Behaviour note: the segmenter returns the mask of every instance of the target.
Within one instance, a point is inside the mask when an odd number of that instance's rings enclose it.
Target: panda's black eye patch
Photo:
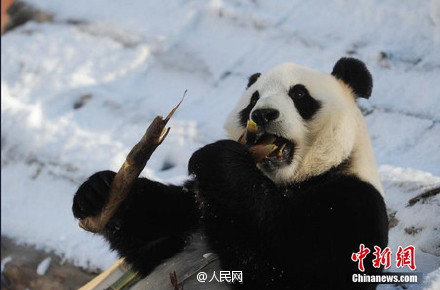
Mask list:
[[[261,75],[261,73],[256,73],[252,75],[251,75],[248,80],[247,88],[248,88],[256,82]]]
[[[299,99],[301,99],[310,95],[308,91],[305,87],[304,85],[299,85],[301,84],[291,87],[288,93],[292,100]]]
[[[257,91],[255,91],[251,97],[250,101],[247,107],[240,111],[239,115],[240,123],[243,127],[246,127],[247,122],[249,118],[250,113],[256,104],[260,97],[259,92]]]
[[[316,112],[320,109],[321,103],[317,100],[311,97],[307,89],[304,85],[299,84],[290,88],[288,94],[293,101],[296,108],[303,119],[307,120],[311,119]]]

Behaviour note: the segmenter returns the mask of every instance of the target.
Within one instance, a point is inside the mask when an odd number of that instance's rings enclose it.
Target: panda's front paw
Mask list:
[[[72,210],[75,218],[82,219],[91,216],[97,216],[101,211],[108,199],[110,191],[110,186],[116,174],[115,172],[109,171],[101,171],[90,176],[88,180],[83,183],[79,188],[74,196]]]
[[[218,182],[227,182],[232,183],[234,179],[238,179],[250,170],[256,170],[255,163],[251,154],[246,146],[231,140],[222,140],[205,146],[194,153],[190,159],[188,167],[189,173],[194,175],[200,182],[209,183],[213,185],[218,184]]]

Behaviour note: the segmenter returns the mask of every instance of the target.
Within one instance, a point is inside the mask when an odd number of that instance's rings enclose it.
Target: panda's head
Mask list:
[[[322,72],[291,63],[284,63],[263,74],[255,74],[250,77],[246,91],[236,107],[228,117],[225,127],[232,139],[238,140],[245,130],[248,119],[258,124],[257,142],[266,138],[276,136],[275,143],[282,152],[276,151],[258,165],[262,172],[279,185],[285,185],[305,180],[313,176],[320,175],[344,162],[347,173],[352,173],[373,184],[381,191],[376,166],[367,131],[362,115],[355,102],[356,97],[369,98],[372,90],[372,77],[363,62],[352,58],[342,58],[335,65],[331,74]]]

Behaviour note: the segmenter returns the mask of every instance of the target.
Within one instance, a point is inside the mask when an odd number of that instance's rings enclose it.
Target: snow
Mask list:
[[[258,0],[166,1],[159,5],[154,1],[137,0],[128,2],[96,0],[92,1],[78,0],[73,6],[69,1],[28,0],[33,6],[54,14],[54,22],[38,24],[30,22],[4,35],[1,44],[1,144],[2,148],[1,221],[2,234],[26,244],[55,253],[83,267],[105,269],[116,259],[102,238],[82,231],[71,214],[72,199],[76,189],[93,172],[105,169],[118,170],[126,154],[142,135],[150,121],[158,114],[167,114],[188,88],[188,96],[170,123],[171,133],[155,153],[142,175],[168,183],[180,183],[185,179],[187,162],[192,152],[205,144],[226,137],[222,126],[227,115],[244,90],[248,76],[256,72],[263,72],[282,62],[291,61],[330,72],[333,65],[340,57],[349,55],[362,59],[375,77],[372,99],[358,101],[364,110],[385,189],[388,211],[400,222],[390,230],[390,249],[396,254],[398,246],[416,245],[416,270],[424,273],[424,283],[406,286],[410,289],[436,289],[440,283],[440,231],[440,201],[438,195],[408,208],[407,201],[426,190],[440,185],[440,0],[419,2],[406,0],[336,1],[262,1]],[[379,289],[392,289],[394,285],[383,285]],[[165,165],[174,167],[162,171]]]
[[[48,257],[46,258],[40,262],[38,266],[37,267],[37,271],[36,269],[37,274],[41,276],[45,275],[50,266],[51,262],[51,257]]]
[[[2,258],[1,265],[1,272],[2,274],[7,263],[11,262],[13,260],[11,256],[9,256],[7,257],[3,259]]]
[[[429,281],[429,286],[425,289],[428,290],[436,290],[440,289],[440,268],[431,273],[427,276],[426,280]]]

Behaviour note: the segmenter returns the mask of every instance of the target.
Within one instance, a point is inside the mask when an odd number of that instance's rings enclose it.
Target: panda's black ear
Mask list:
[[[261,75],[261,73],[256,73],[250,76],[248,81],[247,88],[248,88],[256,82]]]
[[[332,72],[332,75],[341,80],[351,88],[356,96],[364,98],[369,98],[372,92],[373,83],[371,75],[367,68],[363,62],[357,59],[353,58],[348,58],[344,57],[339,60],[335,65]]]

